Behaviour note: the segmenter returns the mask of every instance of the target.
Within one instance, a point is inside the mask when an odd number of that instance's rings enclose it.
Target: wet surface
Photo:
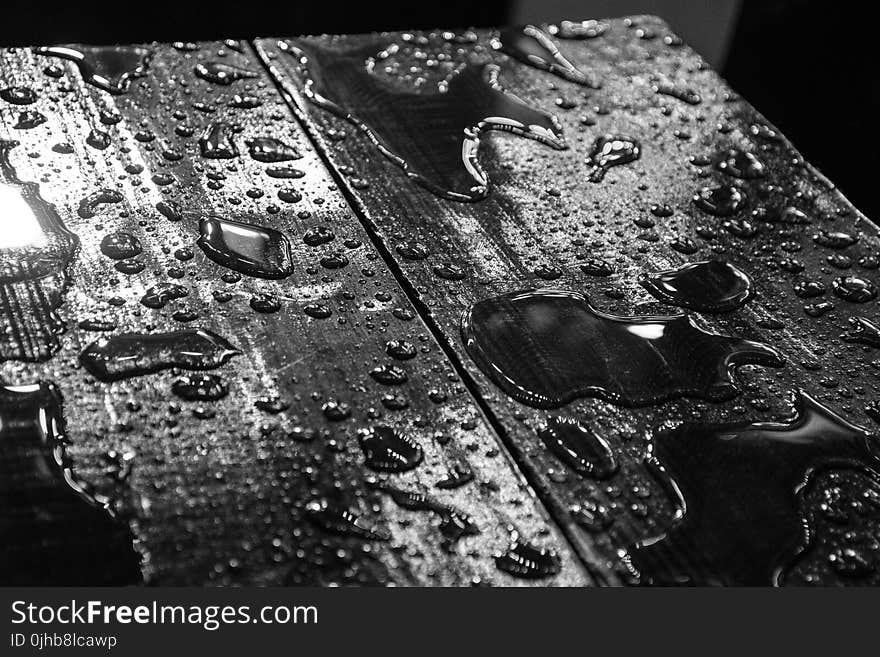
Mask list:
[[[646,17],[534,27],[536,30],[360,35],[257,42],[259,57],[238,43],[2,50],[0,67],[0,139],[21,145],[3,148],[2,188],[38,242],[25,278],[3,282],[3,465],[13,486],[5,509],[42,509],[37,541],[50,554],[69,532],[57,522],[57,503],[87,528],[69,543],[86,565],[92,552],[117,564],[110,579],[164,584],[551,584],[690,582],[689,583],[864,584],[876,581],[877,476],[870,431],[880,418],[876,380],[878,233],[774,128],[720,81],[664,24]],[[4,246],[4,273],[20,277],[21,248],[15,240]],[[65,421],[49,432],[33,424],[33,410]],[[49,492],[32,506],[28,482]],[[266,68],[291,97],[286,107]],[[0,554],[26,560],[15,543]],[[794,411],[785,400],[804,390]]]
[[[536,140],[558,150],[565,147],[564,137],[556,119],[505,91],[496,65],[470,61],[435,84],[435,88],[417,92],[395,84],[371,71],[383,43],[378,40],[373,44],[345,52],[330,51],[315,41],[298,43],[287,48],[288,55],[297,62],[307,81],[305,91],[312,101],[342,117],[368,135],[378,149],[415,181],[440,195],[457,200],[478,200],[488,194],[490,182],[480,163],[479,150],[482,133],[493,130],[506,132]]]
[[[0,579],[6,585],[72,586],[77,585],[128,585],[141,583],[140,555],[136,553],[127,523],[114,512],[111,499],[92,491],[75,474],[68,454],[62,400],[57,388],[49,382],[0,387],[0,507],[0,531],[4,537],[3,558],[0,562]]]
[[[504,428],[505,443],[519,458],[529,482],[552,502],[554,516],[584,560],[608,582],[662,582],[861,584],[876,581],[873,499],[876,466],[858,443],[878,420],[876,277],[879,242],[876,230],[766,120],[730,89],[658,19],[636,18],[535,26],[550,42],[531,30],[441,31],[258,42],[258,50],[293,100],[306,126],[411,287],[434,332],[446,340],[488,415]],[[474,61],[497,65],[506,91],[559,120],[568,149],[551,150],[495,132],[481,142],[481,165],[492,185],[490,193],[476,203],[459,203],[423,193],[377,150],[370,139],[303,93],[311,82],[289,50],[292,44],[341,54],[370,48],[369,73],[391,87],[421,94]],[[802,453],[777,437],[815,435],[797,432],[788,400],[798,389],[843,423],[828,423],[829,445],[815,439]],[[666,454],[679,479],[658,477],[646,456],[660,453],[666,436],[679,436]],[[763,358],[720,367],[738,340],[758,344]],[[642,551],[639,576],[619,560],[619,553],[652,540],[655,549]],[[499,554],[499,567],[539,562],[537,553],[512,549]],[[750,437],[737,443],[710,439],[718,427],[740,428]],[[723,493],[736,498],[736,517],[709,509]],[[748,561],[736,558],[737,532],[750,536]],[[681,515],[684,486],[697,501],[690,521]],[[824,509],[830,497],[839,501],[839,528]],[[790,428],[759,439],[753,428],[777,425]],[[725,492],[692,490],[715,477]],[[426,141],[417,134],[397,150],[416,150]],[[694,315],[691,320],[671,318],[677,308]],[[601,86],[583,85],[575,70]],[[688,339],[663,341],[659,333]]]
[[[38,184],[20,180],[10,159],[10,152],[19,146],[18,142],[4,139],[0,135],[0,208],[3,212],[4,226],[0,240],[0,361],[15,359],[33,361],[49,359],[59,348],[58,334],[64,330],[64,324],[55,311],[62,304],[69,277],[69,267],[76,253],[79,243],[77,236],[66,227],[55,207],[42,198]]]
[[[811,538],[802,520],[799,499],[811,478],[832,467],[875,469],[879,464],[869,443],[875,440],[863,429],[853,425],[801,391],[795,397],[795,417],[785,422],[719,425],[684,424],[673,431],[656,435],[649,457],[652,467],[681,501],[675,522],[665,533],[649,539],[630,553],[629,560],[645,584],[693,584],[762,585],[779,584],[794,557],[807,548]],[[674,558],[657,558],[660,552],[676,553],[689,549],[699,552],[698,568],[683,570],[675,569]]]
[[[11,89],[0,102],[2,221],[31,231],[18,237],[3,229],[2,322],[0,457],[3,533],[16,537],[0,546],[3,583],[130,583],[210,585],[395,584],[453,585],[533,583],[498,568],[494,558],[508,548],[512,525],[537,549],[553,550],[560,566],[540,583],[590,585],[592,579],[509,460],[456,371],[419,317],[253,53],[221,43],[73,48],[69,51],[0,50],[0,89]],[[57,436],[40,433],[39,413],[59,426]],[[24,110],[46,118],[21,124]],[[46,381],[34,394],[19,393],[36,381]],[[34,559],[53,562],[36,569]]]

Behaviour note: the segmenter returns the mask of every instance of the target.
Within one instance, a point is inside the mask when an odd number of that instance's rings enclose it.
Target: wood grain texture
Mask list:
[[[134,79],[127,93],[114,96],[85,82],[74,63],[18,48],[0,51],[0,88],[21,85],[36,92],[36,101],[26,107],[0,101],[0,138],[19,142],[9,154],[21,180],[33,182],[80,242],[57,314],[66,325],[56,347],[23,361],[14,337],[4,334],[0,379],[6,386],[52,380],[62,394],[72,468],[89,489],[107,497],[134,537],[146,582],[157,584],[313,584],[350,583],[411,585],[528,584],[497,569],[493,558],[506,550],[513,532],[529,542],[557,550],[562,570],[539,584],[582,585],[592,581],[518,471],[443,352],[415,312],[247,43],[145,45],[152,55],[145,76]],[[187,402],[172,396],[175,370],[102,384],[78,364],[83,347],[103,336],[132,332],[156,333],[194,327],[210,329],[233,343],[242,353],[215,371],[229,383],[229,395],[217,402]],[[208,259],[196,245],[199,218],[211,214],[283,231],[292,245],[293,274],[287,279],[222,281],[227,270]],[[413,438],[425,452],[421,466],[402,474],[375,474],[365,466],[357,431],[385,424]],[[447,545],[436,513],[406,510],[375,488],[377,481],[424,493],[469,515],[480,531]],[[308,519],[307,505],[323,500],[359,515],[362,524],[390,537],[385,541],[335,535]],[[300,169],[302,178],[283,180],[267,176],[268,165],[250,157],[246,141],[261,137],[281,139],[302,157],[276,165]],[[125,230],[141,241],[143,272],[121,274],[99,248],[103,237]],[[199,137],[214,123],[225,123],[239,156],[208,160],[200,154]],[[150,286],[167,282],[185,286],[189,294],[157,310],[138,303]],[[223,86],[195,75],[196,65],[215,61],[245,69],[246,77]],[[374,367],[393,364],[405,370],[409,381],[400,386],[382,386],[369,375]],[[96,204],[93,217],[78,211],[84,198],[104,188],[119,194],[119,202]],[[27,298],[20,307],[5,307],[3,320],[32,332]],[[418,352],[410,361],[394,361],[385,350],[390,340],[407,340]],[[274,294],[282,308],[274,314],[258,314],[248,305],[256,294]],[[88,545],[89,536],[62,532],[42,538],[63,551],[66,545]],[[331,423],[321,409],[331,399],[351,405],[351,418]],[[473,471],[474,480],[448,490],[435,485],[456,468]],[[313,248],[302,241],[306,231],[320,225],[335,233],[333,241]],[[48,120],[33,129],[15,129],[21,110],[40,111]],[[254,406],[262,397],[279,398],[290,407],[275,415]],[[184,212],[181,221],[171,221],[156,209],[162,202],[175,201]],[[82,320],[113,322],[110,334],[80,329]],[[324,320],[308,316],[303,308],[318,302],[333,313]],[[88,143],[92,131],[106,132],[110,143],[102,150]],[[321,259],[338,252],[348,263],[331,269]],[[253,97],[253,108],[233,107],[235,95]],[[184,323],[172,316],[183,309],[198,316]],[[118,477],[119,458],[132,467],[129,476]],[[119,115],[119,122],[101,121],[102,115]]]
[[[688,422],[767,421],[791,417],[791,393],[802,388],[856,424],[873,428],[864,406],[879,394],[872,348],[840,340],[855,315],[878,320],[877,302],[854,304],[831,294],[832,278],[850,274],[877,283],[874,259],[880,247],[877,230],[753,108],[733,91],[658,18],[636,17],[609,21],[606,34],[590,40],[556,40],[561,52],[578,68],[602,84],[593,90],[509,58],[490,47],[496,32],[445,32],[257,40],[257,49],[285,91],[301,122],[337,172],[344,190],[418,297],[418,306],[464,370],[524,470],[582,556],[608,582],[619,581],[618,553],[647,538],[661,535],[672,523],[673,507],[665,489],[647,469],[645,458],[656,432]],[[632,410],[594,399],[577,400],[554,412],[542,411],[520,404],[501,392],[469,358],[460,335],[462,317],[475,302],[508,292],[549,287],[585,293],[599,309],[621,315],[669,314],[676,310],[660,303],[638,284],[638,275],[720,256],[750,274],[756,296],[738,311],[696,317],[706,329],[768,343],[787,359],[784,368],[740,367],[735,376],[741,395],[722,404],[683,399]],[[304,72],[289,46],[333,52],[374,52],[372,74],[407,92],[430,87],[467,61],[498,64],[503,87],[534,107],[559,117],[569,149],[563,150],[495,131],[482,138],[478,158],[492,186],[488,198],[472,204],[447,200],[414,183],[353,123],[306,100]],[[535,430],[556,414],[584,421],[611,443],[622,464],[615,477],[603,482],[577,476],[548,452]],[[790,582],[838,584],[852,581],[830,555],[834,547],[818,536],[790,567]],[[588,157],[595,139],[608,133],[636,138],[642,145],[640,160],[608,169],[603,182],[588,182]],[[734,183],[746,194],[746,204],[731,217],[712,217],[691,200],[701,187]],[[756,154],[767,169],[761,181],[737,181],[714,166],[731,147]],[[583,528],[579,511],[593,504],[610,509],[611,525]],[[850,233],[858,242],[840,250],[823,243],[820,230]],[[592,257],[607,261],[615,271],[606,278],[585,274],[580,265]],[[398,245],[421,242],[431,255],[419,261],[399,256]],[[797,281],[822,281],[820,298],[804,299],[794,293]],[[699,546],[674,557],[683,573],[700,561]],[[467,276],[455,282],[436,275],[437,266],[459,266]],[[829,301],[834,307],[818,317],[805,312],[806,304]],[[696,252],[685,255],[670,246],[684,237],[694,241]],[[763,205],[777,211],[770,222],[749,214]],[[804,269],[794,274],[779,264],[786,258],[797,258]],[[758,231],[748,236],[743,224],[724,224],[729,219],[750,221]],[[671,216],[652,215],[652,205],[671,207]],[[550,281],[542,268],[559,269],[559,276]],[[782,208],[793,208],[782,221],[777,218]],[[359,107],[343,108],[357,116]]]

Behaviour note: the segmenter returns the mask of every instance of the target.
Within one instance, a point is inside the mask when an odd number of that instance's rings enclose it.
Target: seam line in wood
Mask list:
[[[254,40],[248,40],[248,45],[267,72],[278,92],[287,104],[300,127],[325,165],[351,209],[392,274],[453,367],[479,410],[497,437],[499,446],[506,457],[536,496],[566,540],[591,578],[600,586],[613,586],[622,584],[618,578],[599,562],[599,557],[584,540],[578,529],[571,522],[566,520],[567,513],[554,498],[543,491],[539,481],[530,474],[527,463],[519,457],[503,424],[480,393],[479,387],[466,368],[420,296],[391,253],[368,214],[313,133],[314,128],[307,120],[297,102],[283,86],[271,64],[256,45]]]

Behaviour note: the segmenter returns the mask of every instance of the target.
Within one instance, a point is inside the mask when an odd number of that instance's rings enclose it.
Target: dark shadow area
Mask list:
[[[306,2],[267,0],[152,0],[146,4],[103,0],[84,2],[28,2],[13,0],[6,5],[0,5],[0,45],[42,45],[66,42],[101,43],[127,43],[151,41],[199,40],[327,33],[355,33],[388,30],[427,29],[438,27],[487,27],[506,23],[510,3],[506,0],[483,0],[479,2],[452,0],[439,4],[418,1],[404,2]]]
[[[727,62],[721,72],[736,89],[781,130],[809,160],[834,181],[853,203],[875,221],[880,220],[880,202],[874,186],[880,160],[877,149],[876,122],[880,107],[880,79],[876,71],[878,43],[873,22],[864,15],[864,6],[851,2],[817,2],[810,0],[751,0],[744,3]]]

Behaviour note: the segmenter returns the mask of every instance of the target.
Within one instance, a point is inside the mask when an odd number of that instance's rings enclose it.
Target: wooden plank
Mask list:
[[[867,409],[878,393],[871,328],[840,340],[857,316],[876,322],[877,230],[658,18],[635,17],[522,31],[405,33],[259,40],[256,45],[307,130],[336,171],[344,190],[400,269],[437,336],[441,336],[529,477],[587,561],[610,580],[709,583],[876,583],[877,489]],[[719,258],[751,278],[750,299],[735,298],[740,280],[729,268],[709,269],[689,281],[697,289],[728,285],[731,299],[692,293],[676,304],[710,312],[690,312],[703,331],[764,344],[746,345],[699,333],[686,319],[630,323],[620,317],[675,314],[676,302],[639,284],[643,275]],[[569,441],[559,435],[578,423],[585,430]],[[619,468],[612,475],[603,443],[609,446]],[[519,294],[543,288],[555,288],[552,294]],[[808,394],[791,407],[798,389]]]
[[[38,50],[7,49],[0,52],[2,171],[0,345],[2,490],[0,577],[5,583],[111,583],[288,585],[346,583],[414,585],[529,584],[583,585],[591,579],[523,480],[456,373],[390,273],[252,51],[242,42]],[[518,553],[506,552],[518,537]]]

